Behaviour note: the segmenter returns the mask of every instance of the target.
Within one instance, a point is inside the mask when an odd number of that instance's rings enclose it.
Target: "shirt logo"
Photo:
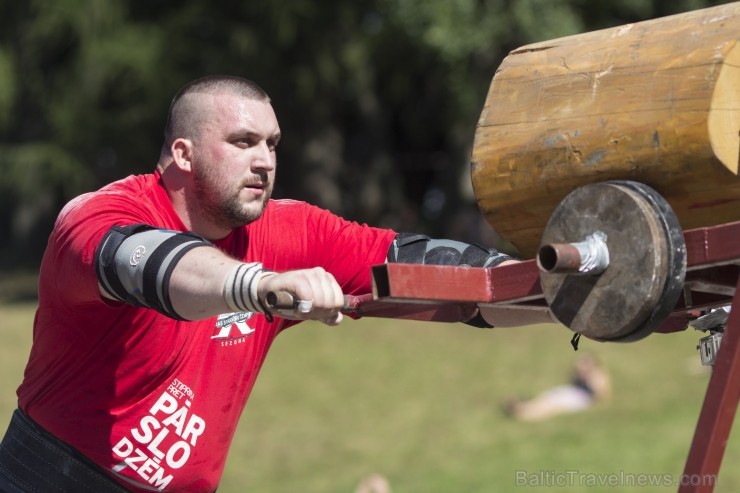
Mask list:
[[[190,387],[178,379],[174,379],[145,415],[141,417],[138,427],[130,429],[130,433],[122,437],[112,449],[113,453],[122,460],[112,468],[114,473],[142,489],[150,491],[164,491],[188,461],[199,440],[206,430],[206,421],[192,411],[195,394]],[[139,474],[148,484],[141,483],[127,468]],[[120,473],[126,469],[125,475]]]
[[[234,345],[245,341],[246,337],[255,332],[255,328],[251,327],[248,323],[254,313],[248,312],[241,313],[228,313],[219,315],[216,322],[214,333],[211,338],[222,342],[222,345]]]

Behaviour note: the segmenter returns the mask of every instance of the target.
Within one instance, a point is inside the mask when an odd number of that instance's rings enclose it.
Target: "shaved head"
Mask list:
[[[249,80],[233,76],[215,75],[198,79],[189,83],[180,89],[173,99],[169,109],[167,121],[164,133],[164,141],[162,151],[162,155],[169,155],[172,143],[178,138],[197,139],[205,121],[207,121],[214,110],[203,96],[212,95],[228,94],[242,97],[248,99],[270,104],[270,99],[264,90],[255,83]]]
[[[276,149],[281,137],[280,127],[269,97],[257,84],[248,80],[231,76],[211,76],[193,81],[181,89],[172,100],[157,169],[176,209],[189,228],[210,239],[224,238],[233,229],[249,223],[260,217],[272,193],[277,165]]]

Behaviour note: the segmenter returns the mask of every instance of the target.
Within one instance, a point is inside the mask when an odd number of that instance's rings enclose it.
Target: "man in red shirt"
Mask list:
[[[0,491],[177,491],[204,492],[216,490],[237,423],[271,343],[280,331],[303,320],[318,320],[330,325],[341,323],[343,295],[371,292],[370,266],[389,261],[493,266],[512,259],[505,255],[473,245],[395,232],[350,222],[304,202],[271,199],[280,129],[268,97],[255,83],[235,77],[217,76],[197,80],[184,87],[173,99],[159,161],[155,173],[126,178],[70,201],[59,214],[41,265],[33,344],[23,381],[18,390],[19,406],[0,447]],[[266,293],[285,291],[303,302],[295,308],[273,312],[265,304]]]

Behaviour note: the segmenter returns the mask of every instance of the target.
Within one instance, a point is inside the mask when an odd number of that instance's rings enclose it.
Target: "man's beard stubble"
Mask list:
[[[202,173],[196,172],[194,178],[195,194],[202,214],[219,226],[230,229],[239,228],[256,220],[261,216],[272,193],[273,187],[271,182],[265,190],[259,209],[245,207],[239,196],[243,185],[232,194],[226,197],[222,197],[210,186],[207,177]],[[224,189],[228,187],[224,184],[219,188]],[[269,181],[265,178],[265,182]]]

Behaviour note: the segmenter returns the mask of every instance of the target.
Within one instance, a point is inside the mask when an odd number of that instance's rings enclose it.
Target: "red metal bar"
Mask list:
[[[508,307],[525,309],[529,306],[544,306],[545,302],[539,280],[539,271],[533,258],[520,263],[487,269],[466,267],[409,264],[384,264],[373,267],[374,287],[374,311],[381,315],[367,315],[394,317],[403,310],[399,307],[381,310],[381,304],[412,304],[423,307],[426,314],[430,308],[422,305],[442,306],[457,303],[481,303],[490,304],[505,303]],[[676,332],[685,312],[730,304],[734,295],[734,280],[739,267],[731,264],[740,260],[740,221],[721,225],[684,231],[687,253],[686,293],[679,301],[673,314],[678,316],[668,320],[657,332]],[[413,309],[403,311],[405,318],[413,318]]]
[[[400,301],[415,300],[429,303],[440,302],[448,303],[453,302],[471,303],[486,302],[491,298],[489,275],[488,269],[451,266],[442,266],[389,263],[373,267],[374,293],[380,299],[387,298],[387,301]]]
[[[381,300],[375,300],[373,294],[356,296],[345,295],[345,305],[342,311],[362,317],[373,317],[405,319],[440,322],[459,322],[469,320],[477,313],[478,308],[476,303],[465,303],[439,304],[405,302],[401,303],[385,302]]]
[[[740,398],[740,294],[736,294],[707,390],[682,478],[683,483],[679,489],[679,493],[708,493],[713,491]],[[737,282],[736,293],[740,293],[740,276]]]
[[[721,265],[736,262],[740,259],[740,221],[716,226],[695,229],[684,232],[684,236],[687,249],[687,264],[688,270],[700,267],[709,267],[713,265]]]
[[[489,269],[489,289],[491,293],[489,303],[514,303],[531,302],[539,300],[544,304],[544,296],[540,285],[539,272],[535,260],[528,260],[523,262]]]
[[[477,303],[522,302],[543,297],[539,281],[539,272],[534,259],[519,263],[493,268],[481,268],[393,263],[373,266],[374,292],[377,299],[384,299],[389,302],[403,302],[410,300],[433,303],[473,302]]]

